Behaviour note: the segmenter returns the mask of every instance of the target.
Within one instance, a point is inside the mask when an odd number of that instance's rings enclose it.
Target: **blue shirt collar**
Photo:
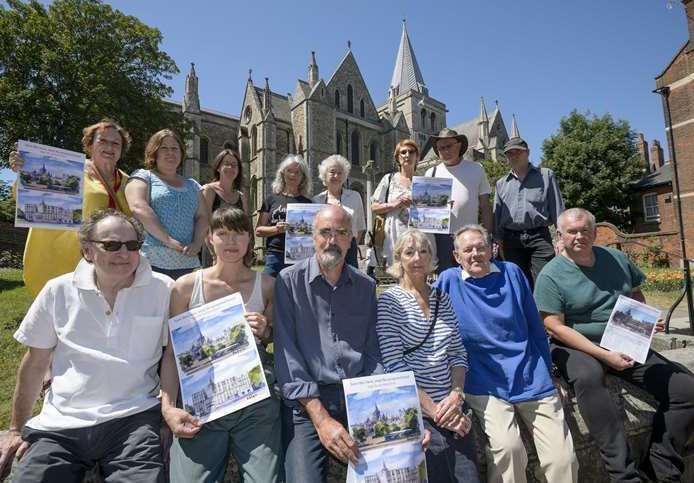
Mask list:
[[[317,260],[317,256],[315,254],[309,259],[308,268],[308,276],[309,284],[313,283],[315,279],[320,277],[321,279],[325,280],[321,272],[320,267]],[[336,285],[334,286],[340,286],[349,281],[350,283],[353,281],[352,276],[349,265],[345,262],[340,276]]]
[[[526,175],[526,178],[530,173],[532,171],[538,171],[539,168],[530,162],[529,163],[529,167],[528,172]],[[518,179],[518,177],[514,174],[512,170],[510,170],[507,175],[505,179],[507,181],[511,179],[511,178]]]

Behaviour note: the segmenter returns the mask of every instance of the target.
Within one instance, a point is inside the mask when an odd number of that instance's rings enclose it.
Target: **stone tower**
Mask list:
[[[186,152],[183,166],[184,176],[200,179],[200,136],[202,120],[200,105],[198,85],[198,79],[195,69],[195,64],[191,63],[190,70],[186,78],[182,111],[184,116],[191,124],[191,132],[186,136],[185,145]]]

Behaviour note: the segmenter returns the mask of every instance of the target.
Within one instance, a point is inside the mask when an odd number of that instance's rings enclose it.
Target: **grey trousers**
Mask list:
[[[58,482],[62,483],[73,482],[78,483],[82,481],[86,472],[98,463],[105,481],[109,483],[151,482],[164,483],[165,477],[160,445],[160,436],[161,414],[159,405],[149,410],[89,427],[56,431],[42,431],[25,427],[22,434],[23,439],[30,443],[30,447],[15,467],[13,482],[18,483]]]

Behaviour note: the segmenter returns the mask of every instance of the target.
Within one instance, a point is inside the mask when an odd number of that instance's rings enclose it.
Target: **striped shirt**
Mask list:
[[[467,354],[460,335],[457,318],[447,294],[440,291],[440,297],[437,321],[431,334],[424,344],[416,350],[405,355],[404,350],[416,346],[426,337],[431,323],[431,318],[427,319],[413,295],[399,286],[395,286],[382,293],[378,301],[376,329],[384,365],[387,372],[413,371],[418,385],[423,390],[437,403],[450,393],[452,386],[451,367],[468,367]],[[432,288],[429,300],[430,317],[433,317],[436,300],[435,292]]]

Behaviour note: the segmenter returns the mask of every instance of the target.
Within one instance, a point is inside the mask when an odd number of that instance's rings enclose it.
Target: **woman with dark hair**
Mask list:
[[[203,425],[187,411],[175,406],[179,386],[173,350],[169,342],[162,363],[162,415],[176,437],[171,450],[170,478],[172,483],[183,482],[223,481],[229,457],[232,452],[239,464],[244,481],[276,482],[281,471],[281,437],[278,399],[274,396]],[[251,243],[252,227],[248,216],[240,209],[224,207],[214,211],[207,240],[215,256],[215,265],[181,277],[173,286],[171,297],[171,317],[198,306],[237,292],[241,294],[246,310],[245,316],[255,337],[268,384],[274,384],[272,369],[265,347],[272,339],[272,310],[274,278],[251,269],[252,251]]]
[[[143,251],[154,271],[168,275],[174,280],[200,266],[198,255],[205,237],[209,218],[208,210],[201,192],[200,185],[191,178],[185,178],[177,173],[182,159],[183,145],[178,135],[168,128],[154,134],[149,140],[145,149],[145,169],[139,169],[132,173],[125,190],[126,197],[135,217],[142,222],[147,231]]]
[[[117,163],[126,153],[131,143],[131,138],[127,131],[113,120],[105,119],[84,128],[82,140],[83,151],[89,156],[85,163],[84,192],[82,211],[83,220],[87,219],[91,213],[104,208],[113,208],[130,216],[130,211],[125,196],[124,189],[128,178],[127,174],[117,168]],[[81,258],[77,231],[30,228],[24,254],[24,282],[31,293],[35,298],[48,280],[74,270]],[[17,151],[12,151],[9,160],[10,167],[17,172],[21,170],[24,161]]]
[[[212,165],[214,181],[206,184],[202,187],[202,194],[208,208],[210,218],[215,210],[221,207],[233,207],[241,209],[249,216],[247,201],[243,193],[244,179],[242,166],[239,154],[233,149],[223,149],[215,158]],[[213,258],[207,245],[203,243],[202,252],[202,262],[204,268],[213,265]]]

